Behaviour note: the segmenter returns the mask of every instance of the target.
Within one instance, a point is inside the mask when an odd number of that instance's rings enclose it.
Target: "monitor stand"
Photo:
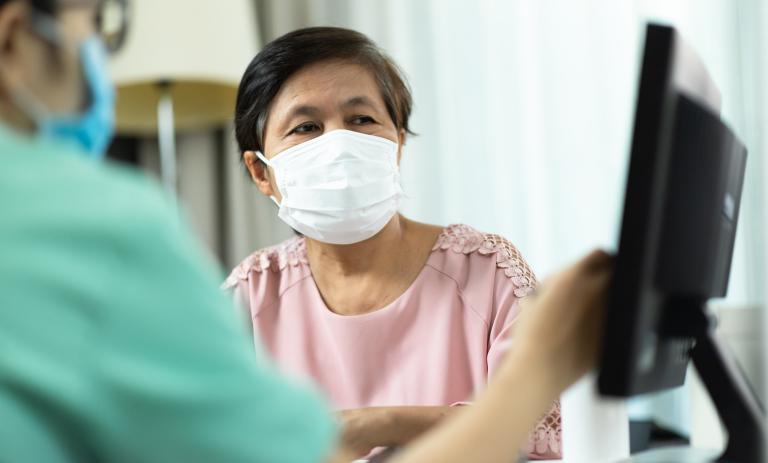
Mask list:
[[[675,337],[693,338],[697,341],[691,353],[693,364],[715,406],[718,415],[725,429],[727,440],[725,451],[719,457],[716,452],[699,450],[688,447],[674,447],[643,452],[632,456],[627,462],[686,462],[763,463],[766,437],[765,410],[737,362],[723,342],[717,338],[714,332],[715,325],[703,302],[678,300],[664,312],[668,315],[662,323],[661,335]]]

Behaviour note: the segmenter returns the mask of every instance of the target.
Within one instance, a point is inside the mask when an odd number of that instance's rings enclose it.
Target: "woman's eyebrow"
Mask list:
[[[295,118],[300,116],[315,117],[321,112],[318,107],[310,105],[301,104],[290,108],[285,114],[285,116],[280,118],[282,121],[281,126],[287,125]],[[378,111],[378,109],[372,100],[366,96],[362,95],[350,98],[341,104],[341,107],[345,109],[364,106]]]
[[[357,107],[361,106],[365,106],[369,107],[373,109],[377,109],[375,105],[368,97],[364,96],[355,96],[345,101],[342,105],[343,108]]]
[[[285,120],[290,120],[297,116],[316,116],[320,109],[314,106],[306,105],[299,105],[292,108],[288,111],[286,115]]]
[[[301,104],[290,108],[286,112],[284,116],[277,115],[276,119],[277,129],[282,132],[296,118],[301,116],[313,118],[317,116],[320,111],[318,107]]]

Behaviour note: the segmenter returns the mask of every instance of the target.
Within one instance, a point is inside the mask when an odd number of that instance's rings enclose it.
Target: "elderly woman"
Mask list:
[[[409,88],[397,66],[371,40],[356,31],[324,27],[296,30],[268,44],[248,66],[240,86],[236,109],[236,136],[245,166],[258,189],[278,205],[278,216],[301,235],[275,246],[256,251],[233,270],[223,287],[232,288],[254,332],[284,371],[310,379],[320,387],[339,411],[343,421],[345,443],[363,455],[374,447],[404,445],[452,413],[452,406],[470,401],[499,367],[520,310],[519,302],[535,287],[535,276],[516,248],[501,236],[479,232],[467,225],[435,226],[411,221],[398,213],[402,192],[399,181],[399,165],[408,134],[412,101]],[[531,459],[560,457],[560,409],[558,403],[533,431],[527,451]]]

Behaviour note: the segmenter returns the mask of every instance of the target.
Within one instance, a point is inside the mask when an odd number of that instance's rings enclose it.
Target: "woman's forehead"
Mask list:
[[[383,109],[384,105],[379,88],[372,72],[362,65],[352,63],[335,61],[328,61],[312,64],[298,71],[285,82],[273,101],[272,109],[275,116],[286,115],[292,112],[291,108],[299,106],[310,106],[322,108],[330,106],[341,107],[352,101],[363,99],[375,106],[380,105]]]

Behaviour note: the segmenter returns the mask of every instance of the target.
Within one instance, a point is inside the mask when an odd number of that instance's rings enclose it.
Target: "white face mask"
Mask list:
[[[282,196],[280,204],[273,196],[273,201],[279,205],[279,217],[290,226],[307,237],[329,244],[350,244],[364,241],[380,232],[398,210],[402,193],[397,162],[398,145],[387,139],[346,130],[335,130],[286,150],[267,160],[259,151],[255,154],[274,170],[276,185]]]

